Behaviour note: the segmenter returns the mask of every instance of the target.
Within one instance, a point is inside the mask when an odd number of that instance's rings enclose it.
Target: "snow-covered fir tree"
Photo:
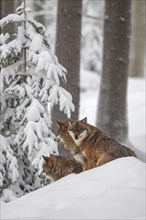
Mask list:
[[[17,33],[10,35],[8,33],[0,35],[0,66],[1,70],[0,77],[1,84],[0,93],[0,111],[1,121],[0,125],[1,135],[1,144],[2,146],[0,150],[1,157],[0,174],[0,193],[3,201],[8,201],[40,187],[41,184],[38,176],[43,162],[42,155],[58,154],[57,144],[54,140],[55,136],[51,130],[51,116],[48,109],[59,103],[60,112],[62,111],[69,117],[71,116],[71,112],[74,111],[74,106],[72,102],[72,96],[64,89],[60,85],[60,80],[66,82],[66,69],[61,65],[56,57],[51,50],[49,39],[49,35],[44,26],[33,19],[30,8],[26,7],[25,2],[16,10],[16,14],[11,14],[0,20],[0,26],[2,28],[9,23],[17,23]]]

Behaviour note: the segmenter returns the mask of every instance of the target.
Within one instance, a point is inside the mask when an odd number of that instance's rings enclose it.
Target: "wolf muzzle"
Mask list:
[[[46,176],[44,171],[39,174],[39,178],[44,179],[45,179]]]
[[[54,141],[59,142],[61,141],[60,135],[56,136],[58,137],[55,137]]]

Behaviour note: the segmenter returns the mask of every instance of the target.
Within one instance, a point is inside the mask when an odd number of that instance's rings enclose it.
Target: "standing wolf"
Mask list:
[[[83,171],[82,168],[81,164],[74,160],[72,160],[59,156],[54,155],[50,155],[50,157],[44,156],[43,157],[44,161],[43,166],[43,170],[40,174],[39,177],[42,178],[46,178],[55,181],[69,174],[74,173],[78,174],[79,173]]]
[[[87,123],[87,118],[82,119],[84,120],[77,121],[69,120],[68,128],[68,132],[71,137],[76,145],[82,153],[86,159],[86,168],[87,170],[97,166],[100,166],[108,162],[118,158],[132,156],[136,157],[136,156],[135,152],[130,149],[129,148],[122,145],[117,141],[113,138],[105,134],[99,129]]]

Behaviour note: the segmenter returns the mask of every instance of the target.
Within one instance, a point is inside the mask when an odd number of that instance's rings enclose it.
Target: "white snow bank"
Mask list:
[[[123,219],[144,219],[145,213],[145,164],[136,158],[129,157],[115,160],[97,168],[78,174],[71,174],[41,189],[28,194],[18,199],[6,204],[2,204],[2,219],[13,219],[17,220],[28,219],[78,219]]]

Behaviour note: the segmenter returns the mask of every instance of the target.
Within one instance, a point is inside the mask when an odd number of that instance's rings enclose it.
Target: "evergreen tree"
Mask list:
[[[64,89],[60,85],[60,81],[66,82],[66,70],[59,62],[56,56],[52,53],[49,39],[49,35],[44,26],[33,19],[30,8],[26,7],[25,2],[18,8],[17,7],[16,14],[11,14],[0,20],[0,24],[1,28],[10,23],[17,23],[18,25],[17,33],[13,36],[8,33],[0,35],[0,64],[1,72],[0,76],[1,86],[0,94],[1,98],[0,105],[1,122],[0,126],[1,134],[1,140],[3,147],[1,148],[2,164],[0,168],[0,185],[2,188],[1,193],[4,201],[8,201],[16,196],[20,196],[41,186],[41,184],[38,176],[43,162],[42,155],[58,154],[57,144],[54,140],[55,136],[51,129],[51,118],[50,114],[51,108],[55,105],[59,105],[59,109],[65,113],[69,117],[71,116],[71,112],[74,111],[74,106],[72,102],[72,96]],[[9,198],[8,194],[12,194],[13,196]]]

